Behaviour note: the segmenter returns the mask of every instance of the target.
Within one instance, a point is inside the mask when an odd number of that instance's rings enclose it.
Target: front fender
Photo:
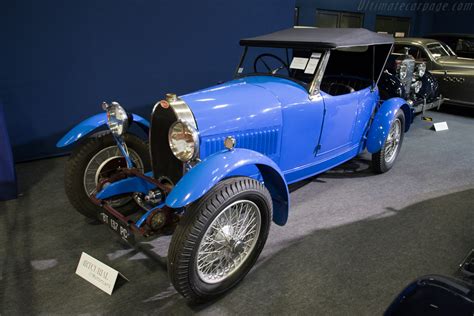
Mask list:
[[[86,119],[78,124],[65,135],[60,139],[56,145],[58,147],[64,147],[69,145],[75,142],[98,128],[107,124],[107,117],[105,111],[104,113],[100,113]],[[133,114],[133,122],[139,124],[141,128],[148,132],[150,124],[147,120],[137,114]]]
[[[405,132],[407,132],[412,121],[412,113],[410,107],[407,105],[405,100],[401,98],[395,97],[384,101],[378,110],[375,116],[368,133],[366,146],[368,151],[372,153],[378,152],[382,147],[385,142],[389,132],[391,125],[395,118],[396,114],[399,109],[403,109],[405,116]]]
[[[272,197],[273,207],[273,221],[279,225],[284,225],[288,219],[289,199],[289,191],[284,177],[278,166],[269,158],[255,151],[245,149],[237,148],[230,151],[222,151],[209,156],[189,171],[177,184],[167,197],[166,202],[167,206],[174,208],[181,208],[197,200],[205,194],[215,185],[220,181],[230,175],[234,176],[239,175],[238,170],[248,166],[256,166],[259,170],[263,178],[264,182]],[[242,174],[244,177],[248,174]]]
[[[139,192],[147,195],[149,191],[156,188],[157,186],[139,177],[133,176],[108,184],[100,191],[95,195],[96,198],[101,200],[124,194],[135,193]],[[144,173],[146,176],[151,177],[153,172]]]

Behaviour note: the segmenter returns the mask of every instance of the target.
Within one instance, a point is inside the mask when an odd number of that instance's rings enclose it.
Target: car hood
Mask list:
[[[271,129],[280,129],[282,124],[282,107],[299,99],[307,98],[308,94],[303,87],[290,80],[269,76],[251,76],[234,80],[189,94],[181,96],[193,112],[201,138],[222,135],[232,135],[249,131],[257,131]]]
[[[437,63],[444,66],[451,68],[469,68],[474,69],[474,59],[466,58],[455,56],[444,56],[446,57],[441,57],[437,59],[436,60]]]

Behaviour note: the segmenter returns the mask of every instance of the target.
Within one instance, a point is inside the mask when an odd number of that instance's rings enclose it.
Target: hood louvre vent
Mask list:
[[[256,151],[268,156],[271,156],[277,154],[278,146],[279,128],[273,128],[268,130],[258,131],[250,131],[234,134],[229,134],[210,137],[204,140],[205,157],[214,153],[225,149],[224,144],[225,137],[231,136],[236,139],[236,148],[244,148]]]

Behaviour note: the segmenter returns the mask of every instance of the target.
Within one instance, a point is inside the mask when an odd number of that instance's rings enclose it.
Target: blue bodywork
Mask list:
[[[107,185],[104,189],[100,191],[96,194],[96,198],[103,200],[114,196],[123,194],[136,192],[146,194],[157,186],[141,178],[137,177],[129,177],[122,180],[116,181]],[[144,175],[151,177],[153,173],[149,172]]]
[[[192,169],[181,179],[168,196],[165,203],[172,208],[182,208],[198,199],[212,188],[216,184],[223,179],[231,175],[235,176],[239,174],[237,170],[248,171],[248,166],[254,166],[259,170],[265,184],[272,196],[274,212],[273,217],[274,222],[280,225],[284,225],[287,220],[289,204],[289,192],[283,174],[279,171],[279,167],[270,159],[266,156],[253,150],[243,149],[238,148],[231,151],[225,150],[211,155],[205,159]],[[252,176],[253,175],[244,173],[242,175]]]
[[[367,150],[372,153],[379,151],[382,147],[388,135],[390,127],[399,109],[403,109],[405,116],[405,131],[408,131],[410,125],[411,119],[411,111],[407,104],[405,100],[397,97],[388,100],[383,103],[377,113],[373,121],[367,137]]]
[[[247,148],[265,155],[275,162],[287,183],[292,183],[325,171],[352,158],[365,149],[365,142],[371,117],[379,100],[378,90],[370,87],[345,95],[333,96],[323,92],[311,98],[304,87],[290,80],[271,76],[250,76],[190,94],[181,96],[191,109],[195,117],[200,135],[200,147],[201,159],[224,149],[223,142],[226,136],[233,136],[236,140],[237,148]]]
[[[311,97],[306,88],[290,80],[273,76],[249,76],[179,97],[191,108],[198,127],[200,142],[200,162],[186,173],[168,195],[165,202],[168,207],[180,209],[199,199],[221,180],[232,176],[250,176],[263,182],[272,194],[274,213],[274,222],[283,226],[288,219],[289,197],[287,185],[323,172],[353,158],[367,148],[372,153],[379,151],[387,136],[388,131],[398,109],[402,109],[406,116],[405,130],[408,130],[411,120],[411,111],[402,98],[392,98],[380,104],[378,89],[369,87],[348,94],[333,96],[322,91]],[[132,177],[112,184],[96,195],[101,199],[128,192],[147,192],[154,186],[141,179]],[[224,139],[229,136],[236,138],[236,149],[227,151],[224,147]]]
[[[387,100],[379,107],[379,96],[378,89],[370,87],[348,94],[333,96],[323,92],[311,97],[306,88],[290,80],[273,76],[249,76],[196,92],[181,97],[191,109],[195,117],[200,135],[200,144],[201,162],[180,180],[166,201],[169,207],[182,207],[201,197],[216,183],[225,177],[241,175],[255,177],[255,173],[259,174],[269,188],[268,174],[282,176],[287,185],[323,172],[353,158],[367,148],[372,152],[380,150],[397,110],[402,107],[406,116],[406,131],[411,121],[411,112],[403,99],[395,98]],[[236,140],[236,148],[247,148],[245,152],[235,150],[239,159],[229,164],[226,157],[233,154],[222,152],[224,139],[232,135]],[[287,218],[289,201],[285,196],[276,209],[274,220],[277,224],[283,225]],[[266,165],[266,171],[258,167],[258,162],[252,161],[256,152],[267,157],[275,163]],[[256,165],[258,170],[248,170],[247,165]],[[219,173],[216,178],[212,177],[213,172]]]
[[[107,125],[107,118],[106,113],[100,113],[86,119],[78,124],[65,135],[60,139],[56,145],[58,147],[64,147],[69,145],[88,135],[95,130],[99,128]],[[137,123],[141,128],[148,132],[150,124],[147,120],[140,116],[136,114],[132,114],[133,118],[133,122]]]

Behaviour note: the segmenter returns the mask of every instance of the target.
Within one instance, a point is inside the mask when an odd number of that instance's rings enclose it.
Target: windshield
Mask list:
[[[437,42],[433,43],[427,44],[427,49],[430,51],[434,58],[437,58],[445,56],[451,56],[451,55],[448,49],[443,44],[439,42]]]
[[[281,77],[297,82],[306,88],[308,88],[314,77],[323,53],[322,51],[309,50],[305,50],[286,48],[258,47],[248,47],[248,48],[237,70],[237,77],[247,76],[262,75]]]
[[[451,47],[444,43],[442,43],[443,47],[447,50],[450,56],[457,56],[455,52],[451,49]]]

